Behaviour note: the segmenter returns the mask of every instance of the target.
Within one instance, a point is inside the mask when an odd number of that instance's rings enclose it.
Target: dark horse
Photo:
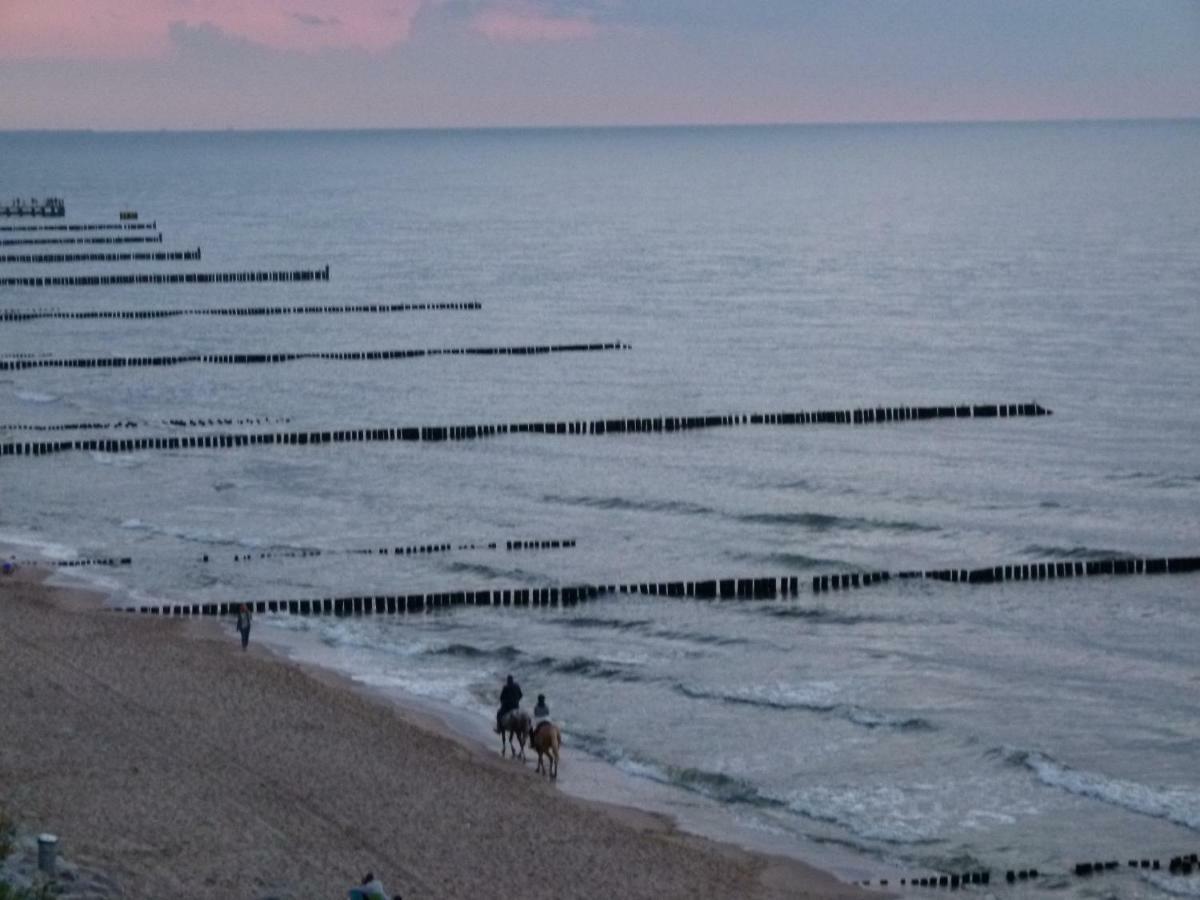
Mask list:
[[[506,746],[514,758],[525,760],[525,746],[530,733],[531,721],[529,715],[521,709],[515,709],[504,714],[500,720],[501,754],[504,758]],[[519,750],[512,745],[514,737],[519,745]]]

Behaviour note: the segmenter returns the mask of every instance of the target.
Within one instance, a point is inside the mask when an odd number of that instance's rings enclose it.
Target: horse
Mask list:
[[[530,746],[537,753],[538,759],[537,767],[535,771],[547,775],[553,780],[557,778],[560,746],[562,742],[560,729],[552,723],[546,722],[531,733],[530,738]],[[544,756],[548,761],[548,766],[543,766],[543,760]]]
[[[500,720],[501,756],[505,756],[506,745],[514,758],[525,760],[525,745],[530,733],[531,721],[528,713],[520,709],[514,709],[504,714]],[[515,737],[519,745],[519,751],[511,744]]]

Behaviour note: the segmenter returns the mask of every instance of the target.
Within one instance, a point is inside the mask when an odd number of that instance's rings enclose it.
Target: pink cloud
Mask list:
[[[598,26],[589,19],[581,16],[564,17],[548,14],[529,4],[519,3],[502,7],[495,6],[482,10],[473,16],[470,22],[471,28],[493,41],[524,43],[569,41],[590,38],[599,32]]]
[[[201,0],[0,0],[0,60],[45,58],[120,59],[160,56],[170,50],[170,24],[212,25],[229,35],[281,50],[312,52],[329,48],[379,51],[406,41],[422,0]]]

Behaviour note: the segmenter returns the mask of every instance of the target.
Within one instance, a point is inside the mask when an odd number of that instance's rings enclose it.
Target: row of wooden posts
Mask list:
[[[0,226],[0,232],[65,231],[69,232],[80,231],[129,230],[157,230],[156,222],[143,223],[137,222],[123,222],[119,223],[87,224],[82,223],[74,224],[8,225]]]
[[[445,591],[441,592],[287,600],[263,600],[245,601],[255,612],[301,615],[337,615],[421,613],[458,606],[515,607],[568,607],[604,596],[625,594],[703,600],[769,600],[799,596],[801,589],[799,576],[769,576],[761,577],[712,579],[691,581],[658,581],[543,587]],[[1144,574],[1186,574],[1200,571],[1200,556],[1133,560],[1105,560],[1088,563],[1078,577]],[[239,602],[127,606],[122,610],[147,614],[221,616],[236,613]],[[932,569],[911,576],[935,580],[942,570]]]
[[[901,877],[898,882],[900,886],[956,889],[973,885],[989,885],[991,880],[990,869],[958,874],[942,874],[927,876]],[[1121,868],[1118,860],[1078,863],[1073,866],[1074,876],[1085,877],[1115,872]],[[1196,853],[1173,857],[1165,868],[1173,875],[1190,876],[1195,871],[1200,871],[1200,859]],[[1038,879],[1042,875],[1037,868],[1005,870],[1005,880],[1007,884],[1023,883]],[[1142,858],[1128,860],[1127,865],[1129,869],[1160,871],[1163,867],[1159,859]],[[890,879],[882,878],[873,883],[879,887],[889,887]],[[864,886],[872,886],[871,880],[861,881]]]
[[[198,246],[195,250],[175,251],[90,253],[86,252],[74,253],[6,254],[0,255],[0,264],[52,264],[85,262],[170,261],[197,261],[201,259],[201,250]]]
[[[856,572],[813,576],[812,589],[814,593],[861,588],[883,583],[893,578],[904,579],[919,578],[957,583],[988,584],[1009,581],[1042,580],[1107,575],[1172,574],[1200,571],[1200,557],[1140,558],[1121,557],[1114,558],[1014,564],[972,569],[907,570],[894,573],[884,572]]]
[[[163,243],[163,236],[160,232],[149,236],[135,235],[76,237],[36,237],[0,238],[0,246],[37,245],[59,245],[104,244],[155,243]]]
[[[1035,403],[946,406],[888,407],[765,413],[740,413],[719,415],[636,418],[435,426],[391,427],[327,431],[230,434],[180,435],[123,439],[79,439],[50,442],[13,442],[0,444],[0,456],[39,456],[72,451],[123,453],[151,450],[228,449],[262,445],[299,446],[364,442],[437,442],[479,439],[508,434],[549,434],[592,435],[675,432],[724,427],[757,426],[859,425],[948,419],[1043,416],[1052,412]]]
[[[503,550],[507,552],[554,549],[567,549],[576,547],[576,539],[553,539],[545,540],[523,539],[510,540],[502,542],[458,543],[440,543],[385,547],[340,549],[336,550],[311,548],[238,554],[234,556],[234,562],[243,562],[270,559],[314,558],[329,555],[385,556],[405,556],[437,554],[456,551]],[[206,553],[202,558],[202,562],[208,563],[210,559]]]
[[[9,359],[0,358],[0,371],[18,371],[37,368],[124,368],[166,366],[194,363],[219,365],[272,364],[308,360],[367,361],[399,360],[451,355],[538,355],[562,353],[595,352],[630,349],[629,345],[620,342],[518,346],[499,346],[347,351],[315,351],[251,354],[192,354],[173,356],[71,358],[48,357]]]
[[[57,431],[80,430],[135,429],[145,425],[135,421],[97,423],[29,424],[0,424],[0,431]],[[276,418],[264,417],[233,419],[198,419],[184,420],[180,419],[162,420],[158,425],[174,427],[221,427],[233,425],[285,424],[291,421],[290,417]]]
[[[0,310],[0,321],[21,322],[42,319],[155,319],[188,316],[218,316],[222,317],[368,313],[375,314],[417,311],[477,311],[483,307],[478,301],[458,302],[375,304],[328,305],[177,308],[90,310],[79,311],[65,310]]]
[[[179,273],[143,273],[108,275],[40,276],[10,277],[0,278],[0,286],[7,287],[115,286],[136,285],[235,283],[248,282],[293,282],[328,281],[331,274],[327,264],[323,269],[223,272]]]

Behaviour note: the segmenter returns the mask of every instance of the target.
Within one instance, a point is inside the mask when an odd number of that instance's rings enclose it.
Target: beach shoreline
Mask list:
[[[572,796],[465,737],[433,714],[412,708],[327,669],[295,662],[254,642],[246,654],[213,622],[119,616],[104,609],[101,594],[47,584],[43,573],[26,569],[0,583],[4,727],[15,738],[0,754],[0,798],[26,826],[58,831],[66,854],[104,865],[133,897],[168,891],[181,896],[337,896],[370,868],[404,896],[471,897],[516,877],[521,893],[534,896],[862,897],[863,891],[789,857],[766,856],[684,832],[664,815]],[[172,734],[168,749],[138,735]],[[196,691],[203,681],[229,682],[221,690]],[[196,809],[201,827],[177,814],[190,806]],[[402,862],[416,847],[419,863]],[[414,823],[414,807],[428,815]]]

